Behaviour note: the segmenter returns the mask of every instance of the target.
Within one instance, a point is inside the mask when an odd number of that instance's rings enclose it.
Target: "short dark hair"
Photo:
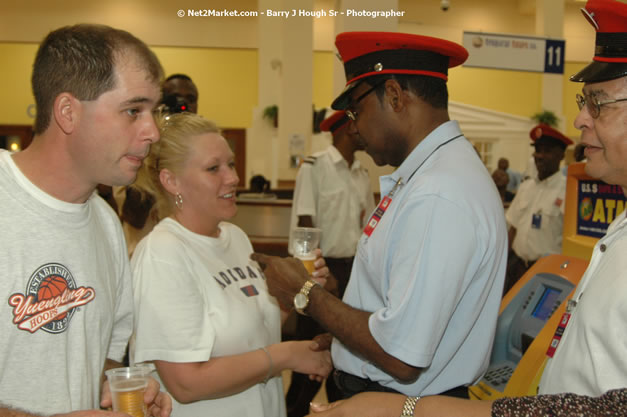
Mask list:
[[[395,74],[393,75],[384,75],[366,79],[369,84],[373,85],[386,79],[394,79],[398,82],[402,89],[411,91],[434,108],[441,109],[447,109],[448,105],[448,93],[446,81],[437,77],[417,75],[402,75]],[[384,94],[384,82],[376,89],[376,93],[381,101]]]
[[[159,83],[163,76],[163,70],[156,56],[146,44],[128,32],[102,25],[80,24],[79,25],[62,27],[48,34],[41,44],[36,54],[31,81],[37,109],[34,131],[38,135],[48,128],[51,120],[53,103],[57,96],[64,92],[69,92],[80,100],[95,100],[103,93],[115,88],[115,62],[120,58],[118,54],[128,52],[135,55],[152,80]]]
[[[173,79],[181,79],[189,81],[193,83],[192,79],[187,75],[185,74],[180,73],[176,73],[169,76],[165,79],[164,83],[169,81]]]

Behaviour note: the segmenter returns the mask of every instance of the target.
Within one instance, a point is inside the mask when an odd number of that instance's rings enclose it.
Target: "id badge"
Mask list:
[[[366,225],[364,229],[364,233],[369,237],[370,237],[372,233],[385,213],[389,205],[392,201],[391,197],[385,196],[382,200],[377,208]]]
[[[554,335],[548,348],[546,354],[549,358],[553,357],[557,348],[559,344],[570,319],[573,311],[576,305],[576,301],[572,300],[568,300],[567,308],[560,321],[558,325]]]
[[[532,228],[539,229],[541,228],[542,215],[539,213],[532,215]]]
[[[388,208],[392,201],[392,198],[397,190],[402,184],[402,178],[399,178],[390,192],[390,193],[383,198],[375,211],[372,215],[365,227],[363,232],[366,236],[370,237]]]

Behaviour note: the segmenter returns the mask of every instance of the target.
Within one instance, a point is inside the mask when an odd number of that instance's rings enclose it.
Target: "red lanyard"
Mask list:
[[[564,333],[565,329],[568,324],[571,317],[573,311],[577,303],[576,301],[571,299],[572,300],[568,300],[567,308],[560,321],[546,353],[547,356],[551,358],[553,357],[558,346]]]
[[[397,180],[397,181],[392,189],[381,201],[369,220],[364,229],[364,232],[369,238],[374,230],[376,228],[392,201],[392,198],[397,190],[402,185],[402,177]],[[460,134],[452,138],[451,138],[437,146],[422,162],[412,173],[407,180],[407,184],[414,175],[433,154],[443,146],[462,136],[462,134]]]
[[[390,192],[381,201],[369,220],[364,229],[364,232],[369,238],[380,221],[389,206],[396,191],[401,184],[403,178],[399,178],[398,180]]]

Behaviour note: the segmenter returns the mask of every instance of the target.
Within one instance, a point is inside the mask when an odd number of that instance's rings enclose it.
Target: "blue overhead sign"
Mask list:
[[[463,45],[469,52],[469,57],[463,66],[526,71],[563,74],[564,69],[565,47],[565,41],[558,39],[549,39],[545,38],[476,32],[463,32]]]

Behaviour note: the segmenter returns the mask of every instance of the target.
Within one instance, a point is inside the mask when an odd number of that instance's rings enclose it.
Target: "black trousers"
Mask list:
[[[338,287],[339,298],[341,299],[343,297],[350,275],[354,258],[350,257],[348,258],[325,258],[328,267],[332,275],[336,278]]]
[[[391,388],[382,385],[369,379],[359,377],[336,369],[333,373],[333,378],[343,397],[342,399],[346,399],[351,397],[356,394],[363,392],[388,392],[399,393],[399,392]],[[467,399],[469,398],[467,386],[460,386],[438,394],[441,395]]]
[[[291,381],[286,397],[287,413],[288,417],[302,417],[309,414],[309,404],[321,387],[321,383],[309,379],[308,375],[292,372]],[[325,258],[328,268],[338,282],[338,289],[340,298],[342,297],[350,276],[353,258]],[[306,340],[311,339],[317,335],[325,332],[323,328],[313,319],[307,316],[297,315],[296,340]],[[331,375],[327,378],[325,387],[329,403],[343,398]]]
[[[506,274],[504,287],[503,292],[503,297],[527,271],[532,266],[535,264],[536,260],[532,261],[526,261],[518,256],[513,249],[509,251],[508,256]]]

